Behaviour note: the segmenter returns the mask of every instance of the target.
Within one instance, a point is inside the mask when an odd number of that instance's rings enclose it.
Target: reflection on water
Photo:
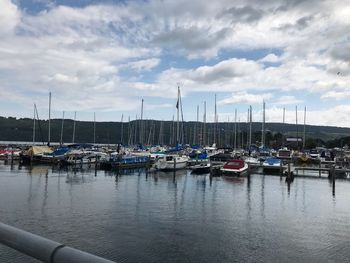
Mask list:
[[[146,173],[143,169],[116,171],[101,171],[87,168],[77,169],[68,168],[62,169],[52,166],[14,166],[0,164],[0,220],[4,222],[119,262],[219,262],[248,261],[252,262],[289,261],[346,261],[350,256],[349,248],[350,224],[349,195],[350,182],[343,180],[336,180],[336,196],[333,196],[333,184],[325,179],[296,178],[290,185],[284,179],[277,176],[252,175],[244,178],[212,177],[205,175],[193,175],[186,171]],[[37,262],[10,249],[0,246],[0,262]]]

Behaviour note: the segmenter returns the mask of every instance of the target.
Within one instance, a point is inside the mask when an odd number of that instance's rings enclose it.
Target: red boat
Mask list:
[[[230,160],[226,162],[224,166],[221,168],[221,172],[225,175],[234,175],[239,176],[245,174],[248,170],[248,165],[244,160],[238,159],[233,159],[235,160]]]

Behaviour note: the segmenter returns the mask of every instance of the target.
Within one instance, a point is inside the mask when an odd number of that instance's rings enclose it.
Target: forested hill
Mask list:
[[[118,143],[122,141],[124,144],[142,142],[145,144],[169,144],[174,143],[176,128],[176,124],[170,121],[143,120],[145,121],[117,122],[96,122],[95,131],[95,142],[110,144]],[[203,128],[203,123],[189,122],[185,122],[179,125],[183,135],[182,143],[198,143],[205,135],[207,142],[211,143],[216,135],[216,142],[221,142],[221,144],[229,144],[233,141],[234,127],[234,123],[208,123]],[[10,117],[0,117],[0,141],[32,141],[33,135],[33,120],[26,118],[17,119]],[[323,126],[305,125],[306,138],[319,139],[323,141],[328,141],[346,137],[350,137],[350,128]],[[297,136],[302,137],[304,129],[303,125],[275,123],[266,123],[265,126],[267,135],[271,138],[277,134],[282,134],[286,137],[295,137]],[[75,142],[90,143],[94,142],[94,122],[76,121],[75,128]],[[47,141],[48,137],[48,120],[36,121],[35,138],[36,142]],[[59,142],[61,137],[62,119],[53,119],[51,122],[51,142]],[[65,119],[63,125],[63,142],[68,143],[72,142],[74,121],[70,119]],[[237,131],[240,135],[241,141],[246,141],[249,124],[240,122],[237,126]],[[253,136],[253,142],[261,140],[261,123],[256,122],[252,124]]]

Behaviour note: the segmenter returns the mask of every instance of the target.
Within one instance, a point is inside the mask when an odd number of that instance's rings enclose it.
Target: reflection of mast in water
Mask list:
[[[252,218],[251,217],[251,189],[251,177],[248,171],[247,180],[247,205],[248,215],[248,219]]]
[[[265,206],[265,199],[264,201],[265,195],[265,188],[264,190],[265,184],[265,175],[263,175],[262,178],[261,193],[261,213],[264,218],[265,216],[264,212]]]

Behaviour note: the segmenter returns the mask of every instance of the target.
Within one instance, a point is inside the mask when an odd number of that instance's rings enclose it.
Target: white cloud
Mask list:
[[[20,12],[15,4],[14,4],[9,0],[2,0],[0,3],[0,40],[5,35],[13,33],[16,27],[20,20]]]
[[[259,60],[261,62],[276,63],[280,61],[280,58],[274,54],[272,53],[271,53],[267,55],[263,58]]]
[[[155,67],[159,65],[160,61],[160,59],[156,58],[149,58],[151,59],[147,59],[131,62],[129,62],[126,66],[137,71],[144,71],[142,70],[148,71]]]
[[[0,90],[3,101],[14,100],[5,91],[12,90],[16,97],[21,97],[24,106],[31,108],[32,101],[46,101],[46,95],[50,89],[59,103],[55,104],[56,109],[73,109],[79,107],[86,110],[92,109],[111,110],[138,109],[138,96],[153,96],[159,98],[176,98],[176,83],[180,83],[183,96],[196,96],[198,92],[232,93],[233,97],[220,101],[224,104],[259,103],[265,93],[266,99],[278,98],[281,94],[301,91],[309,93],[324,100],[341,99],[349,96],[350,71],[349,50],[350,19],[348,15],[350,1],[336,2],[330,0],[316,1],[263,1],[223,0],[205,3],[200,0],[126,2],[122,4],[98,4],[82,7],[54,6],[48,1],[47,9],[34,15],[20,9],[10,0],[0,0]],[[271,102],[277,105],[297,104],[303,102],[299,97],[286,96]],[[136,72],[131,76],[123,76],[125,66]],[[169,67],[158,73],[160,61]],[[263,57],[260,61],[241,57],[246,54],[250,57]],[[142,81],[144,75],[149,76],[147,83]],[[227,54],[237,54],[237,59]],[[338,71],[342,72],[342,76],[337,76]],[[268,63],[275,63],[271,68]],[[34,99],[28,100],[28,95]]]
[[[295,105],[303,103],[303,100],[298,99],[293,96],[282,96],[277,99],[278,100],[272,101],[273,104],[280,105]]]
[[[346,90],[348,91],[329,91],[324,94],[321,95],[321,99],[332,99],[341,100],[350,96],[350,90]]]
[[[264,99],[265,101],[270,99],[273,97],[272,94],[249,94],[246,92],[239,92],[237,93],[233,93],[231,97],[224,99],[218,102],[219,105],[244,104],[257,104],[261,103],[261,105]]]

